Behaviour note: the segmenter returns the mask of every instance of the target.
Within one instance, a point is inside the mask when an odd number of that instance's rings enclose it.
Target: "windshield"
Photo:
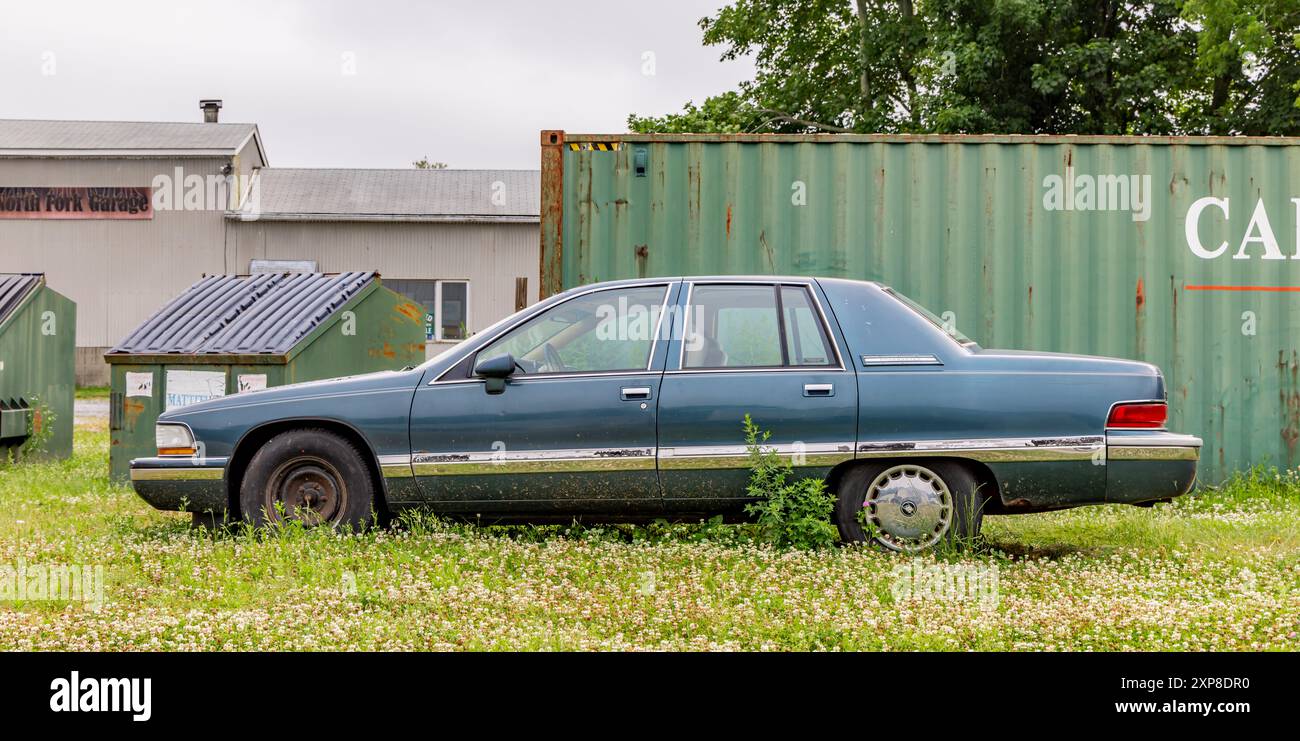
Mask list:
[[[926,319],[934,326],[947,334],[963,346],[976,345],[976,342],[958,330],[954,323],[945,321],[931,312],[920,304],[891,288],[885,288],[885,292],[897,299],[909,308]]]

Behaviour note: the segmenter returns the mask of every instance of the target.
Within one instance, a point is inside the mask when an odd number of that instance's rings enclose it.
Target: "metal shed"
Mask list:
[[[380,275],[369,271],[336,274],[309,273],[206,277],[165,306],[104,355],[111,368],[110,428],[111,432],[110,467],[113,478],[128,479],[130,459],[155,454],[154,422],[163,411],[218,397],[299,382],[399,368],[424,361],[424,310],[381,284]]]
[[[703,274],[795,274],[880,280],[923,304],[984,346],[1129,357],[1159,364],[1168,382],[1171,428],[1204,437],[1200,478],[1210,484],[1251,465],[1300,466],[1300,139],[1275,137],[1181,137],[993,135],[587,135],[545,130],[542,135],[540,295],[604,279]]]
[[[0,274],[0,465],[21,458],[66,458],[72,453],[75,374],[75,344],[76,306],[72,301],[49,288],[43,274]]]

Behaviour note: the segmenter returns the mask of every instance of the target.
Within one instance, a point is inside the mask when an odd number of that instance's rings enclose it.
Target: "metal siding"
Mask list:
[[[50,286],[78,304],[77,346],[109,347],[181,291],[205,275],[230,273],[225,261],[223,211],[172,211],[158,211],[152,221],[104,220],[49,221],[0,219],[0,270],[8,272],[45,272]],[[175,167],[183,167],[185,175],[216,176],[227,159],[0,159],[0,186],[150,186],[157,174],[173,176]]]
[[[263,168],[256,175],[256,200],[251,199],[239,218],[249,220],[326,221],[371,220],[411,221],[418,220],[474,220],[483,222],[506,221],[538,223],[538,172],[534,170],[436,170]]]
[[[320,271],[374,270],[387,279],[468,279],[470,283],[470,331],[478,331],[514,312],[515,277],[528,277],[529,304],[538,300],[538,225],[491,224],[348,223],[229,222],[234,269],[244,273],[253,259],[315,260]]]
[[[1294,140],[1077,137],[814,137],[566,136],[543,137],[542,246],[543,292],[615,278],[701,274],[801,274],[878,280],[898,288],[936,313],[954,312],[957,326],[983,345],[1137,358],[1160,365],[1169,384],[1171,428],[1205,437],[1202,479],[1213,481],[1256,462],[1292,466],[1300,462],[1299,297],[1294,293],[1188,291],[1186,285],[1300,285],[1300,260],[1263,261],[1259,244],[1249,246],[1250,260],[1233,260],[1258,199],[1262,199],[1283,256],[1296,255],[1300,156]],[[1043,204],[1045,176],[1064,176],[1068,164],[1077,175],[1150,174],[1151,219],[1135,222],[1128,211],[1047,211]],[[1230,220],[1211,207],[1200,219],[1200,236],[1208,248],[1228,240],[1228,253],[1208,261],[1192,254],[1183,235],[1188,205],[1205,195],[1231,199]],[[571,151],[566,141],[623,141],[617,152]],[[630,166],[638,146],[649,152],[648,176],[636,178]],[[791,199],[794,182],[806,183],[807,205],[795,206]],[[1255,312],[1258,335],[1243,335],[1243,311]]]

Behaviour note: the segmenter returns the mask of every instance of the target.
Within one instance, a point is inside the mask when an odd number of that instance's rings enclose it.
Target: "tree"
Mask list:
[[[444,169],[448,167],[447,163],[430,161],[426,155],[422,158],[412,163],[415,168],[424,170],[429,169],[435,170]]]
[[[1300,44],[1300,3],[1291,0],[925,0],[738,0],[700,21],[704,44],[721,47],[723,61],[753,55],[756,77],[733,90],[666,116],[628,116],[629,129],[640,132],[734,131],[904,133],[1245,134],[1300,134]]]

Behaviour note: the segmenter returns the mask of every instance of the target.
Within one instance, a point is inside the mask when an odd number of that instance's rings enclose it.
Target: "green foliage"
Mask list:
[[[1151,508],[1117,505],[994,518],[985,524],[992,548],[959,556],[961,565],[997,568],[1002,600],[996,604],[894,597],[899,564],[932,565],[929,555],[907,560],[871,547],[781,552],[705,532],[744,534],[750,526],[656,523],[615,542],[569,536],[569,527],[501,528],[447,521],[427,512],[403,511],[399,527],[349,534],[286,524],[278,537],[262,537],[245,525],[212,533],[191,531],[188,516],[154,510],[129,488],[108,478],[109,431],[104,423],[77,427],[74,457],[17,467],[0,475],[0,565],[103,565],[106,587],[101,611],[59,601],[0,602],[0,646],[14,650],[192,651],[341,650],[1040,650],[1296,651],[1300,646],[1296,575],[1300,552],[1300,476],[1260,469],[1233,482]],[[302,630],[323,618],[329,630]]]
[[[39,398],[33,397],[30,403],[31,413],[27,421],[26,436],[21,445],[0,449],[0,466],[21,462],[46,452],[49,443],[53,436],[55,416],[48,405],[43,403]]]
[[[830,522],[835,500],[820,478],[802,478],[791,482],[792,466],[770,447],[763,448],[772,433],[760,430],[747,413],[744,419],[744,433],[749,456],[750,478],[747,492],[758,500],[746,506],[746,513],[756,516],[760,539],[779,547],[813,549],[829,547],[838,542],[838,529]]]
[[[1097,3],[1080,0],[935,0],[921,4],[908,0],[737,0],[699,22],[705,44],[722,48],[722,60],[753,57],[756,78],[728,92],[668,116],[629,116],[628,127],[635,132],[735,132],[739,131],[897,133],[1205,134],[1300,135],[1300,45],[1300,4],[1292,0],[1161,0]]]

